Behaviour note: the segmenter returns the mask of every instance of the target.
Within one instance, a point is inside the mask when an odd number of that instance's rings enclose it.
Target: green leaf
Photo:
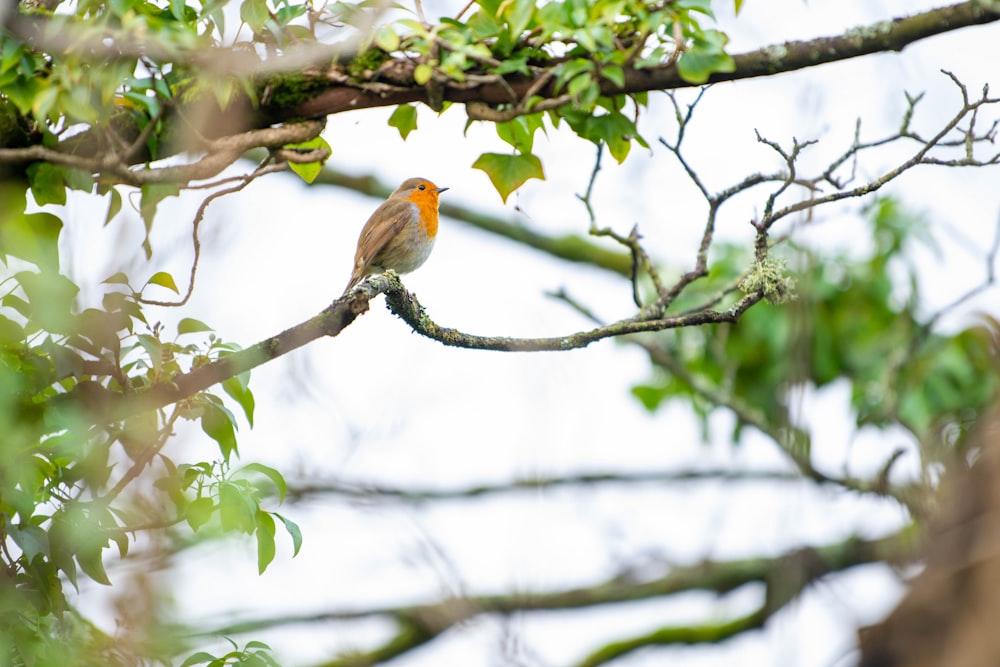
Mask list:
[[[508,35],[512,42],[516,42],[531,20],[535,10],[535,0],[507,0],[501,4],[505,11],[503,12],[508,24]]]
[[[169,184],[155,183],[141,186],[140,214],[144,224],[145,236],[142,245],[146,258],[150,259],[152,255],[152,248],[149,240],[154,218],[159,204],[165,198],[179,195],[180,187],[176,184]]]
[[[289,166],[292,171],[298,175],[307,183],[312,183],[320,173],[323,165],[332,153],[332,149],[326,140],[319,136],[308,141],[287,145],[285,148],[310,152],[319,149],[325,149],[327,152],[327,157],[322,160],[306,163],[301,163],[289,162]]]
[[[625,88],[625,76],[623,68],[614,64],[600,68],[600,73],[602,77],[610,81],[620,88]]]
[[[47,162],[35,162],[28,167],[27,172],[33,196],[38,206],[43,206],[48,204],[65,205],[66,201],[66,188],[64,168]]]
[[[559,90],[569,82],[584,74],[590,74],[594,72],[596,66],[592,60],[581,58],[578,58],[568,61],[559,67],[556,80],[556,89]]]
[[[418,85],[424,85],[430,80],[433,74],[433,68],[429,65],[425,63],[421,63],[415,67],[413,74],[414,82]]]
[[[23,115],[27,115],[31,114],[33,104],[42,89],[42,85],[39,78],[20,76],[12,83],[4,87],[3,91],[4,95],[14,103],[18,110]]]
[[[28,524],[22,525],[11,525],[8,530],[9,535],[19,547],[28,561],[32,561],[37,555],[48,556],[50,551],[48,535],[44,530],[37,526]]]
[[[735,61],[723,51],[728,39],[723,33],[713,30],[705,30],[680,57],[677,64],[679,74],[687,81],[697,84],[705,83],[714,72],[735,72]]]
[[[232,454],[237,451],[237,443],[235,435],[235,429],[231,415],[228,411],[213,403],[207,401],[203,406],[203,413],[201,419],[201,426],[204,432],[217,443],[226,463]]]
[[[256,514],[256,530],[258,561],[258,570],[259,574],[263,574],[269,564],[273,561],[276,552],[274,534],[275,536],[275,524],[273,518],[266,512],[259,510]]]
[[[178,322],[177,329],[179,335],[201,332],[210,332],[215,330],[213,328],[201,321],[193,318],[185,317]]]
[[[83,546],[76,552],[76,560],[83,572],[96,582],[110,587],[111,583],[106,573],[103,561],[103,547],[98,543]]]
[[[256,32],[260,32],[270,17],[270,13],[267,6],[266,0],[244,0],[240,7],[240,18]]]
[[[5,317],[0,316],[0,347],[19,347],[25,338],[25,331],[19,324]]]
[[[661,388],[645,385],[632,386],[631,392],[642,404],[646,411],[655,412],[666,395],[666,392]]]
[[[185,516],[187,522],[193,531],[196,531],[210,520],[215,508],[214,500],[208,497],[199,497],[187,505]]]
[[[383,51],[390,53],[397,51],[400,46],[400,38],[394,29],[389,25],[381,25],[375,30],[374,40],[375,44]]]
[[[685,9],[691,11],[696,11],[704,14],[710,17],[715,17],[711,9],[711,0],[675,0],[674,6],[679,9]]]
[[[545,178],[541,162],[537,157],[531,154],[523,155],[508,155],[492,153],[483,153],[471,167],[485,171],[505,203],[510,193],[517,189],[530,178],[536,178],[541,180]]]
[[[57,273],[59,269],[59,256],[58,243],[63,224],[59,218],[49,213],[34,213],[25,215],[14,214],[0,222],[0,254],[5,259],[9,255],[31,262],[43,271]],[[0,206],[6,205],[7,201],[0,201]]]
[[[259,509],[257,502],[250,494],[251,487],[237,484],[231,481],[225,481],[219,484],[219,503],[220,521],[223,529],[227,531],[238,530],[251,535],[256,527],[255,517]]]
[[[303,539],[301,530],[297,524],[276,512],[272,514],[277,517],[284,525],[286,530],[292,538],[293,542],[293,557],[298,554],[301,547]]]
[[[186,659],[181,663],[181,667],[189,667],[192,665],[207,663],[217,660],[217,657],[207,652],[202,651],[193,654]]]
[[[417,110],[415,106],[410,104],[400,104],[393,112],[388,121],[389,126],[397,128],[402,138],[405,140],[410,132],[417,129]]]
[[[91,173],[82,169],[69,167],[64,167],[63,170],[65,183],[68,188],[89,193],[93,191],[95,181]]]
[[[109,277],[102,282],[102,284],[118,284],[129,285],[129,279],[127,275],[123,272],[118,272]]]
[[[161,286],[174,292],[175,293],[179,294],[179,291],[171,274],[162,271],[154,274],[147,282],[147,284],[153,284]]]
[[[248,387],[250,372],[245,372],[233,377],[228,378],[222,382],[223,390],[241,406],[249,424],[252,429],[255,409],[255,400],[253,394]]]
[[[279,498],[279,502],[283,502],[287,491],[287,484],[280,472],[273,468],[259,463],[251,463],[240,469],[239,473],[244,474],[248,472],[255,472],[266,476],[274,485],[278,493]]]
[[[615,160],[620,163],[626,158],[630,150],[632,138],[637,138],[635,125],[630,119],[618,112],[611,113],[592,117],[588,127],[592,136],[588,138],[604,141]]]
[[[532,150],[534,135],[537,130],[545,128],[542,113],[535,113],[516,117],[510,121],[496,123],[495,127],[499,137],[522,154],[530,154]]]
[[[120,212],[122,205],[122,199],[120,194],[117,189],[112,188],[109,192],[109,204],[107,213],[105,218],[104,225],[108,225],[115,216]]]
[[[58,333],[69,333],[72,327],[73,319],[72,309],[75,298],[80,288],[63,275],[49,272],[41,273],[21,272],[15,275],[25,293],[30,309],[29,319],[43,329]]]
[[[5,72],[9,70],[20,61],[24,52],[24,46],[22,42],[10,36],[5,35],[2,40],[2,50],[0,50],[0,72]]]

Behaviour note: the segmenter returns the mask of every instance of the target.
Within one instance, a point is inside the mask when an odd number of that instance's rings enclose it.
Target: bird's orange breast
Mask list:
[[[416,191],[407,198],[416,205],[419,212],[419,221],[426,235],[432,239],[436,236],[438,229],[438,197],[436,192],[419,191]]]

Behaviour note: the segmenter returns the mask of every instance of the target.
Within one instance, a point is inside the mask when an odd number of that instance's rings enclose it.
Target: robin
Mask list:
[[[425,178],[415,177],[405,181],[377,208],[363,227],[359,239],[351,278],[344,292],[343,297],[367,275],[391,270],[399,274],[412,272],[423,264],[430,254],[437,234],[439,194],[449,189],[439,187]]]

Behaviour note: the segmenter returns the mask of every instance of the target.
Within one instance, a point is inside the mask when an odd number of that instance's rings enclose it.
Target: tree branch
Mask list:
[[[594,342],[608,338],[643,332],[664,330],[682,327],[727,322],[736,322],[744,312],[763,299],[763,293],[756,292],[745,295],[726,311],[706,310],[686,315],[652,319],[630,318],[589,330],[556,337],[516,338],[501,336],[479,336],[440,326],[428,318],[414,295],[402,289],[386,290],[386,299],[389,309],[406,322],[418,333],[449,346],[473,349],[528,352],[541,351],[562,351],[583,348]]]
[[[563,351],[584,347],[595,341],[627,334],[722,322],[736,322],[744,312],[763,298],[761,293],[746,294],[727,311],[706,310],[682,316],[654,319],[630,319],[589,330],[556,337],[522,338],[472,335],[438,325],[428,317],[414,295],[406,290],[395,274],[391,272],[368,277],[346,296],[336,300],[314,317],[246,349],[232,353],[138,393],[118,394],[93,381],[80,381],[68,392],[52,398],[54,405],[84,408],[97,423],[115,422],[135,413],[158,409],[190,397],[224,380],[250,370],[290,352],[322,336],[336,336],[369,308],[369,300],[384,292],[388,307],[418,333],[450,346],[503,351]]]
[[[301,499],[319,495],[331,495],[360,500],[393,501],[413,503],[470,499],[493,495],[569,487],[619,485],[692,483],[712,480],[730,483],[785,482],[803,481],[803,476],[796,472],[776,470],[743,471],[739,470],[712,469],[708,470],[652,471],[625,473],[603,473],[570,475],[559,477],[542,477],[520,478],[507,482],[449,489],[387,487],[382,485],[338,480],[326,481],[305,481],[288,485],[286,498]]]
[[[198,61],[234,63],[234,72],[263,74],[261,84],[266,102],[257,110],[243,97],[226,107],[200,116],[206,121],[200,131],[206,136],[232,136],[295,119],[314,118],[357,109],[394,106],[414,102],[432,103],[428,89],[412,80],[416,62],[402,58],[385,63],[368,81],[359,81],[340,64],[324,71],[303,67],[305,61],[330,62],[329,52],[321,59],[314,53],[278,56],[247,70],[245,58],[232,59],[225,54],[233,49],[214,49],[212,54],[197,53]],[[940,34],[1000,20],[1000,5],[982,0],[967,0],[953,5],[848,30],[845,34],[773,45],[733,56],[735,71],[713,73],[708,83],[765,76],[887,51],[899,51],[909,44]],[[470,71],[464,82],[442,80],[442,100],[468,104],[482,116],[484,108],[510,105],[512,92],[519,104],[532,95],[562,102],[571,101],[556,91],[553,68],[558,66],[558,60],[551,67],[535,67],[531,76],[482,76]],[[101,156],[105,143],[94,128],[69,138],[55,151],[38,147],[16,153],[4,152],[18,149],[0,149],[0,161],[45,160],[85,169],[94,166],[82,160]],[[675,62],[660,66],[646,68],[624,67],[624,85],[619,86],[606,78],[600,78],[601,94],[608,96],[695,86],[681,77]],[[197,168],[186,164],[184,172],[159,171],[152,176],[135,176],[137,172],[117,167],[115,173],[129,183],[177,181],[211,177],[234,159],[229,149],[212,152]],[[137,124],[125,121],[117,132],[125,143],[136,140],[141,131]],[[150,158],[141,150],[127,162],[138,165]],[[179,122],[180,107],[166,115],[165,122]],[[161,146],[161,158],[186,148]],[[336,50],[336,63],[349,61],[348,54]],[[253,146],[236,140],[242,147],[225,147],[243,151]],[[520,113],[533,113],[539,109],[522,106]],[[276,94],[287,87],[290,94]]]
[[[520,592],[450,598],[431,603],[401,607],[374,607],[289,615],[238,622],[202,633],[208,635],[227,635],[248,633],[293,624],[384,618],[394,619],[401,631],[388,643],[363,656],[386,655],[382,659],[396,655],[401,644],[410,648],[422,644],[465,621],[483,614],[507,615],[522,612],[581,609],[662,597],[690,591],[706,591],[724,594],[751,583],[763,583],[768,587],[763,606],[757,613],[765,618],[784,606],[806,587],[820,578],[855,566],[875,562],[908,562],[916,556],[916,545],[910,529],[874,540],[851,538],[825,546],[799,548],[771,558],[754,558],[726,561],[710,561],[672,568],[663,576],[641,580],[635,572],[627,570],[612,578],[591,586],[547,592]],[[700,633],[693,628],[665,628],[641,637],[614,643],[592,654],[587,660],[594,660],[604,651],[621,655],[644,645],[682,644],[715,641],[725,637],[725,623],[711,632],[705,626]],[[376,664],[377,660],[361,661],[350,655],[325,662],[323,667],[341,667]],[[583,662],[594,666],[602,662]],[[730,622],[740,625],[740,618]]]
[[[738,80],[781,73],[887,51],[899,51],[910,44],[943,33],[1000,20],[1000,6],[980,0],[963,2],[913,15],[851,29],[843,34],[804,41],[792,41],[733,56],[735,67],[734,72],[718,72],[709,77],[709,83]],[[295,107],[293,113],[308,117],[331,114],[355,109],[388,106],[427,100],[427,90],[413,82],[412,75],[417,63],[396,60],[392,65],[392,84],[382,83],[357,86],[338,81]],[[493,106],[511,104],[511,90],[522,101],[532,93],[550,99],[558,97],[550,69],[540,67],[533,76],[472,84],[449,81],[445,83],[444,100],[461,103],[483,103]],[[676,62],[665,66],[644,68],[624,67],[624,85],[619,86],[606,79],[600,81],[602,94],[607,96],[696,86],[680,76]],[[544,85],[537,86],[539,79],[545,79]],[[526,108],[521,113],[535,112]]]

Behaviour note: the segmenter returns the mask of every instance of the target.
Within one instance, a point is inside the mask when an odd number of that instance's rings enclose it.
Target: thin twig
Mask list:
[[[235,185],[215,192],[207,196],[200,205],[193,220],[191,234],[193,249],[193,258],[189,276],[189,283],[186,293],[179,301],[164,301],[144,298],[140,295],[137,299],[138,302],[148,305],[167,307],[179,307],[185,305],[193,294],[200,259],[201,247],[199,236],[199,229],[209,205],[218,198],[241,191],[257,178],[262,175],[283,169],[283,166],[266,164],[268,157],[253,173],[236,177],[239,182]]]

